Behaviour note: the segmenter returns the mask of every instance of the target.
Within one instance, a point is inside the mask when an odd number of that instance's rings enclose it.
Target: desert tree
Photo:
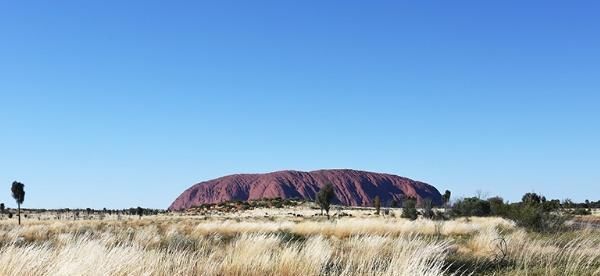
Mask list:
[[[12,196],[15,200],[18,206],[17,217],[18,215],[18,220],[19,226],[21,223],[20,207],[23,202],[24,202],[25,194],[24,188],[24,184],[16,181],[14,181],[11,188]]]
[[[587,198],[585,201],[585,205],[584,207],[588,209],[588,211],[592,212],[591,211],[591,207],[590,202]]]
[[[144,209],[138,206],[136,209],[136,213],[139,217],[141,219],[143,215]]]
[[[380,214],[381,202],[380,198],[377,194],[377,196],[375,196],[373,202],[373,206],[375,207],[376,211],[376,215],[379,215]]]
[[[505,216],[508,214],[510,206],[509,205],[504,203],[504,199],[502,197],[498,196],[493,196],[495,197],[488,198],[487,201],[489,202],[490,206],[490,214],[494,216]]]
[[[444,207],[448,206],[449,201],[450,203],[451,192],[449,190],[445,190],[444,194],[442,195],[442,199]]]
[[[561,204],[563,208],[568,208],[568,209],[576,207],[573,205],[575,205],[573,201],[571,199],[567,198],[566,199],[565,198]]]
[[[324,209],[326,213],[329,220],[329,212],[331,201],[334,199],[335,195],[334,189],[332,184],[328,182],[320,189],[317,195],[317,203],[319,204],[321,211],[321,216],[323,213]]]
[[[429,198],[425,198],[423,204],[423,217],[429,219],[430,219],[434,218],[433,203],[433,201]]]
[[[460,199],[456,200],[451,211],[452,215],[456,217],[465,217],[478,216],[476,217],[489,216],[491,213],[491,204],[489,201],[481,199],[477,197],[472,197]]]
[[[416,220],[418,216],[418,213],[416,207],[417,202],[415,198],[411,197],[407,197],[403,202],[403,207],[401,217],[410,219],[411,220]]]
[[[522,203],[528,205],[537,205],[541,203],[543,202],[541,201],[546,201],[545,198],[535,193],[527,193],[522,196]]]

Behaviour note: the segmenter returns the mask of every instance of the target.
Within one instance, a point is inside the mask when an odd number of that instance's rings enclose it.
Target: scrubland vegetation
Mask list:
[[[497,217],[466,217],[440,221],[419,218],[415,220],[400,218],[401,208],[375,215],[376,209],[336,209],[329,220],[324,216],[312,216],[321,212],[304,204],[282,208],[264,207],[227,213],[215,212],[148,215],[144,217],[107,215],[101,219],[56,220],[55,214],[34,218],[24,219],[20,227],[15,219],[0,219],[0,275],[600,275],[600,231],[588,228],[549,233],[538,233],[516,225],[513,221]],[[348,214],[342,217],[335,214]]]
[[[600,221],[591,216],[593,203],[587,202],[580,207],[569,202],[550,200],[533,193],[524,194],[521,202],[509,204],[498,197],[483,199],[476,197],[458,199],[449,207],[450,191],[443,195],[444,208],[433,208],[431,199],[419,202],[414,198],[405,198],[402,208],[383,208],[380,198],[376,197],[372,208],[350,208],[331,206],[334,189],[322,188],[315,203],[278,198],[245,202],[238,201],[198,206],[183,212],[166,212],[138,207],[122,210],[77,210],[24,210],[23,222],[20,217],[24,194],[23,185],[15,181],[12,191],[18,206],[18,220],[14,220],[4,205],[0,205],[0,275],[269,275],[553,275],[600,275]]]

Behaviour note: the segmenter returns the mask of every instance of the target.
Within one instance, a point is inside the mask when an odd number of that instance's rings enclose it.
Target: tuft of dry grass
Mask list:
[[[513,275],[538,273],[542,275],[600,275],[600,234],[596,231],[588,229],[574,233],[559,234],[548,237],[534,237],[522,230],[517,231],[508,236],[508,248],[510,261],[514,264]]]

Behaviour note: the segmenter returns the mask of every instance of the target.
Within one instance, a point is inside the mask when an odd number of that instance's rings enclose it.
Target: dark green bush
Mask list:
[[[519,203],[517,204],[510,205],[510,211],[505,217],[514,221],[518,224],[517,225],[536,232],[556,232],[564,229],[564,224],[568,217],[560,212],[554,212],[546,211],[541,204],[534,205],[530,204]]]
[[[425,199],[423,203],[423,210],[422,214],[423,218],[429,219],[433,219],[435,215],[433,209],[432,199]]]
[[[416,199],[412,198],[407,198],[403,203],[403,207],[401,217],[403,218],[407,218],[411,220],[416,220],[418,216],[417,210],[416,207]]]
[[[501,197],[495,196],[497,197],[488,198],[488,202],[490,203],[490,214],[493,216],[506,216],[510,211],[510,207],[509,205],[504,203],[504,201]]]
[[[470,198],[466,198],[457,200],[453,207],[451,212],[455,216],[489,216],[491,213],[491,207],[490,202],[481,199],[476,197],[472,197]]]
[[[487,216],[489,215],[498,216],[512,220],[519,226],[535,232],[556,232],[565,229],[565,222],[569,219],[571,214],[580,215],[585,215],[589,212],[584,209],[576,209],[573,211],[565,211],[564,207],[570,203],[560,205],[560,200],[548,200],[543,196],[533,193],[526,193],[522,198],[522,202],[510,204],[504,202],[502,198],[498,197],[493,197],[485,200],[475,197],[467,198],[457,201],[452,208],[451,213],[454,217],[469,216]]]
[[[507,204],[499,197],[495,197],[488,199],[491,209],[491,215],[500,216],[514,221],[519,226],[535,232],[555,232],[564,229],[564,223],[569,217],[561,211],[560,201],[556,200],[547,201],[545,197],[532,193],[526,193],[522,198],[520,203]]]

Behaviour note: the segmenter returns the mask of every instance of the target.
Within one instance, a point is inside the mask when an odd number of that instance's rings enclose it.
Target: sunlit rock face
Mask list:
[[[336,197],[333,203],[351,206],[371,206],[375,196],[379,196],[384,206],[395,200],[400,203],[407,197],[415,197],[419,203],[430,198],[435,205],[441,204],[441,196],[438,190],[429,184],[390,174],[341,169],[321,170],[309,172],[293,171],[281,171],[263,174],[238,174],[226,176],[196,184],[184,191],[170,206],[169,210],[181,210],[207,203],[217,203],[235,200],[242,201],[265,198],[299,198],[309,200],[314,200],[319,189],[327,183],[333,184]]]

